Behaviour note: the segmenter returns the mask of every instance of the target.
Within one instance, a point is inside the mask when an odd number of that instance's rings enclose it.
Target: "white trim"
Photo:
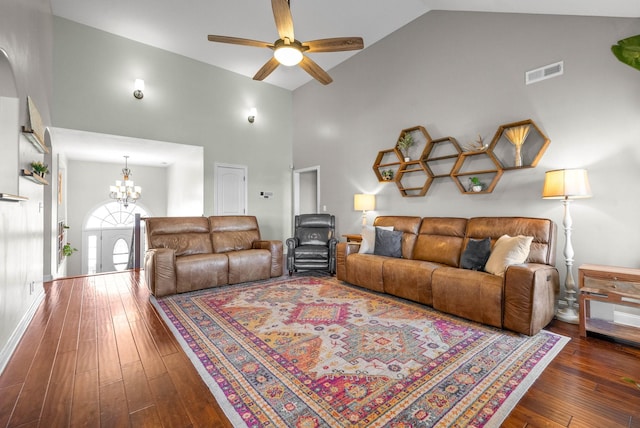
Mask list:
[[[314,166],[305,168],[297,169],[293,171],[293,217],[300,214],[300,174],[315,171],[316,173],[316,212],[319,213],[320,209],[321,193],[320,166]]]
[[[27,311],[22,318],[5,345],[0,351],[0,375],[2,374],[18,345],[41,303],[44,299],[45,295],[43,288],[40,288],[40,292],[36,297]]]

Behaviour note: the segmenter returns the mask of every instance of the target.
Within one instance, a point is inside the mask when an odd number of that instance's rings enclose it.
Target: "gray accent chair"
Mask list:
[[[330,214],[304,214],[295,216],[295,222],[294,237],[290,238],[286,240],[287,252],[287,266],[290,276],[294,271],[303,270],[323,270],[328,271],[331,275],[335,274],[336,268],[336,246],[338,241],[335,237],[335,216]]]

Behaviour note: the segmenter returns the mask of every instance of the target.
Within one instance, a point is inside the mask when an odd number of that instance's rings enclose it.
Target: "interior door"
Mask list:
[[[215,215],[243,215],[247,214],[247,167],[240,165],[215,164],[215,179],[216,181],[214,199],[215,209]]]

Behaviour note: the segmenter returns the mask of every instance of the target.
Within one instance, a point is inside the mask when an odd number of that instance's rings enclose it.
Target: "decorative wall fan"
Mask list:
[[[258,47],[264,47],[274,50],[274,56],[254,75],[253,79],[261,81],[271,74],[280,64],[288,66],[298,65],[318,81],[325,85],[332,82],[332,78],[315,62],[303,53],[348,51],[363,49],[364,43],[362,37],[345,37],[322,39],[304,42],[297,41],[294,36],[293,21],[288,0],[272,0],[272,8],[278,33],[280,38],[273,43],[269,43],[255,40],[233,37],[212,35],[208,36],[208,41]]]

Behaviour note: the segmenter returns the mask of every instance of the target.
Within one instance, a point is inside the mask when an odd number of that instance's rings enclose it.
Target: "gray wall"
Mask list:
[[[30,199],[26,202],[14,203],[0,202],[0,371],[2,370],[25,328],[43,293],[42,285],[43,261],[44,216],[40,206],[44,199],[44,187],[19,178],[17,189],[0,189],[0,192],[17,193]],[[20,103],[19,122],[13,125],[17,127],[27,124],[27,95],[31,96],[39,110],[45,125],[50,124],[52,36],[52,16],[49,0],[1,0],[0,5],[0,48],[6,51],[15,76],[18,97]],[[16,176],[20,168],[27,168],[32,160],[47,160],[21,135],[17,141],[0,141],[0,158],[8,152],[16,153],[8,145],[19,145],[19,161],[12,167]]]
[[[53,122],[58,127],[194,145],[204,147],[204,215],[213,215],[214,162],[248,165],[248,212],[258,217],[263,237],[267,239],[285,239],[290,231],[292,140],[292,95],[289,91],[170,53],[60,18],[54,18],[54,87]],[[145,95],[143,100],[136,100],[132,94],[133,80],[138,77],[145,79]],[[254,106],[259,110],[255,124],[247,123],[247,110]],[[273,191],[275,198],[265,199],[258,197],[261,190]]]
[[[353,211],[353,193],[377,193],[377,211],[368,215],[401,214],[427,216],[458,216],[507,215],[549,217],[559,224],[558,266],[564,278],[562,207],[561,201],[540,199],[545,170],[578,167],[587,167],[594,197],[572,203],[575,264],[594,263],[640,267],[640,199],[636,197],[640,158],[640,72],[617,61],[610,51],[610,46],[623,38],[640,33],[640,19],[620,19],[431,11],[330,71],[335,82],[325,88],[312,82],[294,91],[294,162],[296,169],[321,164],[322,204],[338,217],[339,234],[359,232],[361,213]],[[402,198],[393,183],[377,183],[372,167],[378,151],[393,147],[402,129],[418,125],[425,126],[433,138],[453,136],[462,144],[474,141],[480,132],[489,142],[499,125],[532,118],[552,141],[537,168],[506,172],[491,195],[462,195],[450,179],[436,180],[425,197]],[[565,75],[527,86],[523,83],[525,71],[563,60]]]

